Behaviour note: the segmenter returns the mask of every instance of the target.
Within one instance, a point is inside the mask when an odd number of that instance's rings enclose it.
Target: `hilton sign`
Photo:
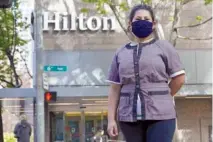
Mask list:
[[[103,17],[93,16],[87,17],[82,13],[77,16],[74,14],[60,13],[56,12],[54,13],[44,12],[43,15],[43,31],[48,31],[50,30],[49,26],[52,25],[53,25],[53,30],[56,31],[77,31],[75,30],[84,31],[100,31],[98,30],[107,31],[114,31],[115,29],[115,21],[113,17]],[[51,17],[53,18],[50,18]]]

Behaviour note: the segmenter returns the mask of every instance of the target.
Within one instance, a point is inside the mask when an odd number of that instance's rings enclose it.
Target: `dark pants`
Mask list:
[[[125,138],[126,142],[172,142],[173,137],[175,130],[176,123],[176,119],[172,119],[168,120],[149,120],[133,122],[120,122],[120,128]]]

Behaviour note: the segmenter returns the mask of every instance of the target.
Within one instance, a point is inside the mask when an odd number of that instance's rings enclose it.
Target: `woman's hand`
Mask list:
[[[109,91],[108,104],[108,133],[112,138],[117,136],[118,134],[117,121],[116,123],[117,110],[119,98],[120,95],[121,85],[116,84],[112,83],[111,83]]]
[[[113,138],[117,136],[118,136],[118,129],[117,124],[115,120],[111,120],[113,121],[109,121],[108,124],[108,129],[107,130],[110,137]]]

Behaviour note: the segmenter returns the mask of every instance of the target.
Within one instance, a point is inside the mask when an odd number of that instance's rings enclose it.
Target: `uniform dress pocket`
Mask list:
[[[148,93],[149,97],[150,95],[151,103],[149,103],[149,110],[151,114],[156,115],[161,115],[173,113],[174,109],[173,98],[170,94],[170,91],[168,90],[162,90],[160,91],[149,91]]]
[[[119,116],[124,117],[122,116],[127,116],[131,113],[132,109],[130,98],[131,93],[121,93],[120,96],[119,105],[118,110]]]

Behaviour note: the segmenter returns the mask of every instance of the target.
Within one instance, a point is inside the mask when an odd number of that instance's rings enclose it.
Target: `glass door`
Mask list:
[[[102,137],[107,136],[107,112],[105,111],[99,111],[95,112],[89,111],[87,111],[83,114],[85,114],[85,129],[86,127],[85,136],[85,141],[88,142],[99,141]]]
[[[97,112],[82,111],[80,112],[68,112],[64,113],[65,117],[64,118],[65,130],[65,135],[64,141],[67,142],[92,142],[102,136],[107,134],[107,112],[101,112],[103,111]]]
[[[58,113],[52,112],[50,112],[50,141],[53,142],[64,142],[64,123],[63,112]]]
[[[81,126],[81,121],[80,112],[75,112],[71,113],[65,113],[65,117],[64,115],[65,119],[65,142],[80,142],[80,138],[82,133],[81,131],[80,124]]]

